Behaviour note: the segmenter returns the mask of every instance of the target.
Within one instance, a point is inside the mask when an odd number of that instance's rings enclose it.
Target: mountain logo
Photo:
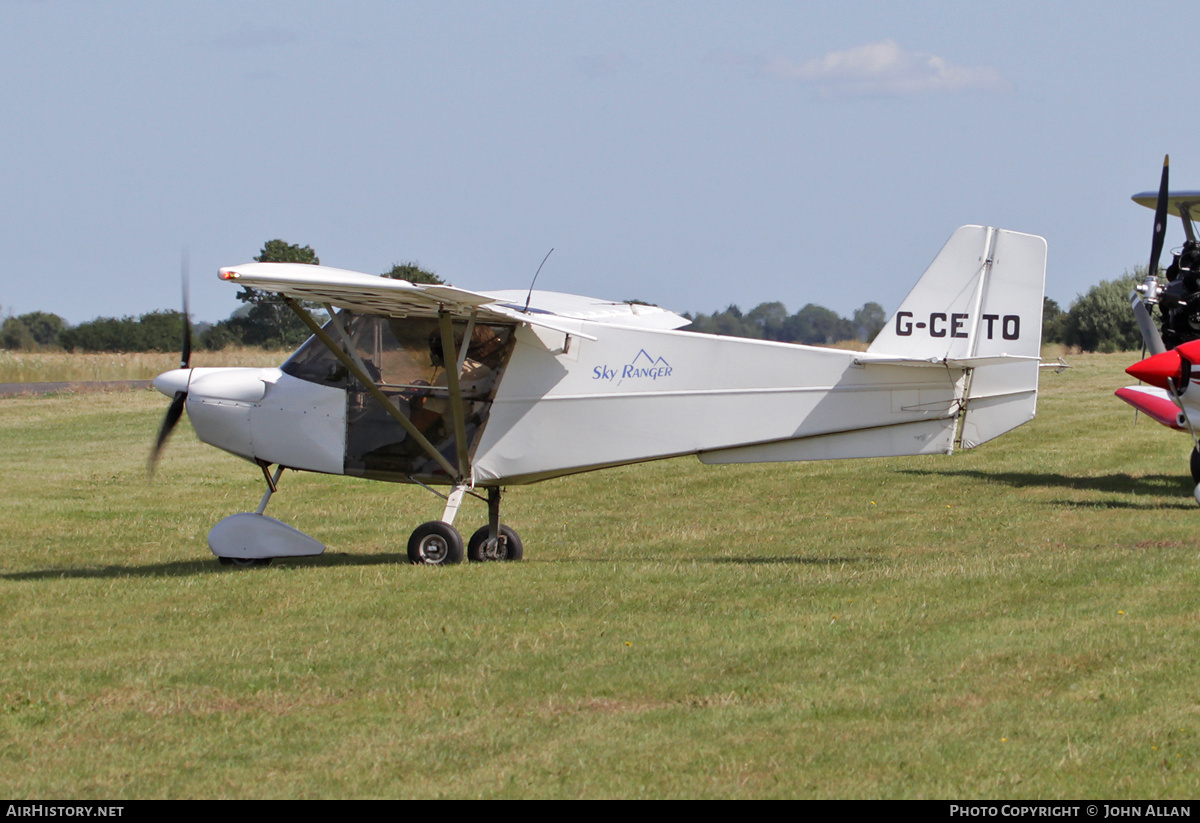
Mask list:
[[[597,366],[593,368],[593,380],[603,380],[607,382],[617,381],[617,385],[627,379],[650,380],[654,381],[670,377],[673,370],[670,364],[661,356],[655,357],[646,352],[645,349],[640,349],[630,362],[617,367],[611,367],[607,365]]]

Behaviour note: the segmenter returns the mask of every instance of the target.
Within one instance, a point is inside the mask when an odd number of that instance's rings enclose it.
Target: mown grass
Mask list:
[[[409,530],[440,513],[440,502],[419,488],[286,473],[268,512],[328,543],[327,555],[242,572],[218,566],[205,545],[206,529],[229,512],[254,509],[263,489],[258,469],[200,444],[181,425],[152,484],[143,461],[167,400],[151,391],[0,400],[0,441],[6,472],[0,568],[0,792],[11,797],[784,797],[1125,798],[1193,797],[1200,782],[1200,666],[1192,653],[1200,631],[1194,586],[1200,564],[1185,438],[1142,420],[1112,396],[1130,355],[1087,355],[1062,375],[1045,374],[1038,418],[1002,439],[951,457],[707,468],[689,459],[602,472],[509,490],[505,514],[526,542],[526,562],[436,569],[408,567],[402,554]],[[483,506],[464,507],[458,525],[467,534],[484,521]]]

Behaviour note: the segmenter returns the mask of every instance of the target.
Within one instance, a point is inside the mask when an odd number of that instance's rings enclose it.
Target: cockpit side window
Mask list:
[[[370,379],[442,454],[455,455],[452,411],[447,368],[458,368],[466,436],[472,449],[487,419],[495,389],[513,348],[513,326],[473,323],[465,353],[462,349],[468,324],[461,320],[452,321],[453,337],[459,360],[447,363],[448,353],[444,352],[440,326],[435,318],[389,318],[373,315],[357,315],[344,309],[337,315]],[[312,337],[283,364],[282,370],[293,377],[347,390],[347,432],[345,473],[389,479],[413,476],[433,476],[442,470],[316,337]],[[336,341],[343,340],[331,323],[324,327]]]
[[[281,370],[288,375],[311,382],[345,389],[349,375],[346,369],[314,334],[282,364]],[[324,330],[337,340],[337,336],[331,320],[324,325]],[[351,317],[350,313],[344,310],[338,314],[344,321]]]

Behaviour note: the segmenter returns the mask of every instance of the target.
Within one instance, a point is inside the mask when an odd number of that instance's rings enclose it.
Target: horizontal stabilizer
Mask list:
[[[966,369],[992,365],[1000,365],[1024,361],[1040,361],[1040,357],[1001,354],[993,356],[979,357],[928,359],[896,358],[885,357],[866,359],[861,358],[856,360],[854,364],[863,366],[880,365],[894,365],[920,367],[937,367],[957,369]]]

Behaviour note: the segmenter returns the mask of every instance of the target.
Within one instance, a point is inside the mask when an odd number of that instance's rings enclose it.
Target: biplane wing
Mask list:
[[[1143,386],[1130,386],[1115,391],[1116,396],[1157,422],[1170,428],[1181,431],[1187,431],[1186,416],[1167,390]]]
[[[1165,200],[1167,213],[1173,216],[1181,217],[1187,220],[1193,219],[1192,214],[1200,215],[1200,191],[1191,190],[1187,191],[1177,191],[1168,191]],[[1155,191],[1146,191],[1131,196],[1132,201],[1151,209],[1156,209],[1160,194]]]

